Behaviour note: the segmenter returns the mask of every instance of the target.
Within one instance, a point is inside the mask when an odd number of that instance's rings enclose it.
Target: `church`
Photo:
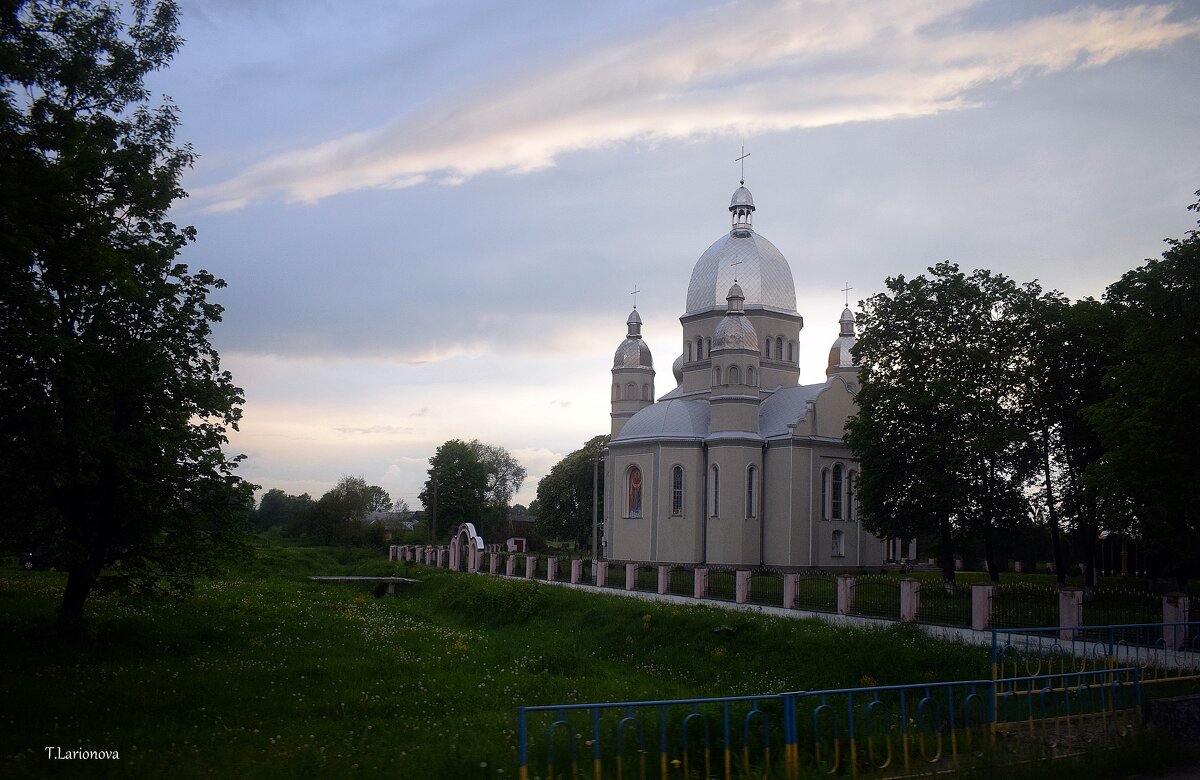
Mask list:
[[[863,530],[856,515],[855,486],[859,466],[842,439],[846,420],[854,413],[858,371],[850,351],[855,339],[855,322],[850,308],[843,310],[830,351],[824,382],[800,385],[799,334],[805,323],[797,310],[792,270],[780,250],[753,229],[754,200],[743,181],[730,200],[731,228],[701,255],[692,271],[683,315],[681,353],[672,366],[676,386],[655,401],[655,372],[650,348],[641,337],[641,319],[635,306],[627,321],[627,334],[614,355],[611,394],[611,439],[606,456],[603,532],[606,556],[611,560],[714,565],[844,568],[871,567],[916,554],[908,544],[895,540],[884,541]]]

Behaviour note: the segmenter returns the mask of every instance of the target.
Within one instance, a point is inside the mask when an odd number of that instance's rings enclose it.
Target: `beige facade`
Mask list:
[[[878,567],[885,562],[886,544],[860,528],[853,485],[859,468],[842,438],[846,421],[853,412],[857,373],[849,350],[855,337],[850,309],[844,310],[823,383],[799,385],[799,333],[805,322],[795,310],[795,286],[784,256],[750,226],[754,207],[750,192],[741,186],[731,201],[732,229],[703,254],[693,270],[684,316],[682,351],[674,366],[676,387],[654,402],[644,389],[653,387],[653,360],[640,334],[641,319],[636,310],[629,315],[627,337],[617,350],[612,371],[612,438],[606,458],[604,544],[608,559],[716,565],[842,568]]]

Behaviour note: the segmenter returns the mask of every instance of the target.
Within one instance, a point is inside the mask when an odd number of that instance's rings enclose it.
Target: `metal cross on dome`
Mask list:
[[[842,290],[845,295],[845,306],[849,307],[848,306],[848,292],[853,289],[846,281],[846,286]]]
[[[634,300],[633,306],[635,310],[637,305],[636,300],[636,296],[640,291],[635,282],[634,288],[630,294],[633,296],[633,302]]]
[[[744,176],[744,159],[750,155],[750,153],[745,153],[744,144],[741,147],[741,156],[740,156],[734,160],[741,164],[740,173],[740,184],[744,185],[745,181]]]

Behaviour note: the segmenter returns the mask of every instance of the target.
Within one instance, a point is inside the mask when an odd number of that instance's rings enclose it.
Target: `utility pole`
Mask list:
[[[437,536],[436,531],[437,509],[437,482],[434,478],[432,481],[432,501],[431,524],[431,544],[436,545]]]

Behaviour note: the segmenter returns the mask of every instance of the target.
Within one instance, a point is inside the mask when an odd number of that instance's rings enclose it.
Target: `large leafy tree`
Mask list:
[[[1192,230],[1182,239],[1168,239],[1169,248],[1162,256],[1128,272],[1108,288],[1105,298],[1114,315],[1122,338],[1116,359],[1104,378],[1109,397],[1089,408],[1085,415],[1099,433],[1106,452],[1089,470],[1090,483],[1109,497],[1105,507],[1109,527],[1141,536],[1166,559],[1178,581],[1195,576],[1200,568],[1195,551],[1200,550],[1200,494],[1193,488],[1200,472],[1200,369],[1200,232]],[[1200,212],[1200,202],[1188,208]]]
[[[435,543],[448,537],[458,525],[464,522],[474,522],[478,532],[488,539],[499,539],[509,535],[508,511],[510,502],[526,478],[526,469],[503,447],[484,443],[476,439],[466,442],[456,439],[442,444],[431,459],[428,477],[420,496],[433,532]]]
[[[0,443],[0,480],[6,499],[0,507],[0,533],[9,544],[32,539],[52,546],[69,571],[58,620],[65,627],[77,627],[101,574],[126,590],[185,593],[195,575],[210,569],[217,551],[235,544],[251,500],[251,487],[233,473],[237,461],[224,453],[228,428],[236,428],[243,398],[210,342],[210,326],[220,319],[221,308],[207,297],[224,282],[176,261],[180,251],[196,234],[167,220],[167,209],[183,194],[178,179],[194,158],[190,147],[175,145],[176,109],[169,101],[152,106],[143,77],[166,66],[180,45],[176,4],[135,0],[128,11],[90,0],[11,0],[0,5]]]
[[[1036,285],[1020,286],[1003,276],[980,270],[965,275],[954,263],[941,263],[929,269],[929,276],[888,278],[888,291],[865,300],[855,354],[862,367],[857,413],[847,424],[847,442],[863,465],[859,485],[860,512],[866,527],[881,535],[933,536],[945,578],[954,578],[953,551],[965,536],[982,537],[990,576],[998,579],[997,555],[1002,541],[1027,514],[1023,485],[1037,462],[1022,414],[1020,394],[1036,329],[1035,302],[1041,294]]]
[[[267,491],[262,497],[252,517],[252,521],[255,527],[264,531],[278,527],[293,532],[301,530],[307,526],[315,503],[307,493],[298,496],[288,494],[276,487]]]
[[[538,484],[535,507],[538,527],[542,537],[575,541],[580,547],[589,547],[592,533],[594,480],[596,465],[609,441],[608,434],[591,438],[583,447],[561,459]]]

